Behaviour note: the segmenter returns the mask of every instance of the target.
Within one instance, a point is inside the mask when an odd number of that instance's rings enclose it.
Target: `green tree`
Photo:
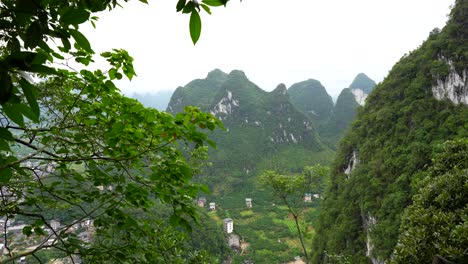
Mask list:
[[[311,167],[306,167],[301,175],[283,175],[273,171],[266,171],[260,176],[259,180],[262,185],[271,188],[275,197],[280,200],[283,204],[287,206],[289,212],[293,217],[301,244],[306,263],[310,263],[309,255],[304,241],[305,233],[308,228],[301,226],[300,219],[304,212],[304,194],[313,192],[319,193],[325,189],[325,183],[329,173],[329,168],[321,165],[315,165]]]
[[[459,140],[447,141],[443,146],[443,150],[434,157],[434,164],[419,175],[422,179],[416,185],[417,192],[413,197],[413,204],[406,209],[402,217],[402,224],[398,243],[395,249],[392,263],[428,263],[437,255],[442,256],[455,263],[464,263],[468,262],[468,208],[468,137]]]
[[[222,125],[214,116],[201,112],[198,108],[189,107],[175,116],[144,107],[136,101],[122,96],[113,81],[125,77],[132,79],[135,75],[131,57],[126,51],[117,49],[100,54],[109,62],[109,68],[92,71],[85,69],[78,71],[69,67],[67,61],[73,59],[85,68],[93,63],[94,54],[91,44],[79,30],[79,26],[88,21],[94,24],[97,19],[93,14],[106,9],[112,9],[127,1],[108,0],[100,1],[7,0],[0,3],[0,42],[4,45],[0,50],[0,218],[8,223],[24,224],[22,231],[30,245],[17,243],[20,236],[1,232],[7,254],[0,257],[0,263],[8,263],[24,256],[31,256],[40,262],[41,250],[52,248],[70,257],[80,255],[92,260],[107,254],[114,262],[158,262],[167,253],[180,262],[191,260],[202,261],[195,255],[179,254],[183,246],[170,236],[172,228],[191,229],[191,222],[197,222],[197,214],[192,201],[199,191],[209,191],[205,188],[190,181],[206,152],[205,144],[214,145],[200,129],[212,130]],[[202,9],[210,13],[209,7],[227,4],[225,0],[206,0],[199,3],[195,1],[177,1],[177,11],[190,14],[190,33],[195,44],[200,34],[201,24],[198,13]],[[111,239],[117,230],[129,230],[121,244],[115,247],[103,247],[108,244],[79,237],[77,229],[82,223],[88,223],[89,235],[101,239]],[[150,209],[166,205],[172,208],[169,221],[157,218]],[[158,246],[175,241],[171,246],[174,250],[147,252]],[[60,220],[60,227],[53,225],[53,220]],[[131,254],[124,247],[131,248]]]

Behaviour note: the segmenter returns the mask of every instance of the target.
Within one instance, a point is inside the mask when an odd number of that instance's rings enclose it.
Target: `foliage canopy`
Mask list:
[[[124,50],[116,49],[100,54],[109,64],[109,68],[92,71],[86,69],[74,70],[68,61],[73,60],[85,68],[93,63],[94,52],[91,44],[79,29],[80,25],[88,21],[94,24],[97,20],[94,13],[119,6],[123,1],[114,0],[96,1],[9,0],[0,2],[0,41],[5,44],[0,51],[0,189],[1,201],[0,218],[7,223],[22,224],[22,233],[32,245],[26,246],[15,239],[22,236],[4,232],[2,238],[7,254],[0,262],[4,263],[29,255],[37,259],[42,249],[53,248],[71,257],[77,255],[95,260],[107,256],[107,262],[159,262],[171,255],[173,263],[200,259],[196,256],[180,255],[179,243],[173,244],[164,252],[162,244],[181,239],[171,237],[171,228],[191,229],[192,223],[198,220],[192,200],[200,191],[208,192],[207,187],[190,182],[193,175],[197,171],[206,151],[205,143],[214,145],[200,129],[212,130],[222,125],[216,118],[193,107],[187,107],[184,112],[174,115],[145,108],[134,100],[122,96],[113,81],[125,77],[132,79],[136,74],[133,68],[132,57]],[[202,9],[210,13],[209,6],[226,5],[226,0],[194,1],[178,1],[176,9],[184,13],[191,13],[190,31],[194,44],[202,31],[198,12]],[[152,209],[171,207],[169,216],[170,228],[167,221],[157,221]],[[87,222],[89,234],[96,240],[83,239],[74,231]],[[119,243],[111,242],[116,236],[120,239]],[[160,249],[148,252],[148,246]],[[57,220],[61,222],[59,226],[52,223]],[[122,229],[136,232],[122,233]],[[184,147],[187,155],[181,154]]]

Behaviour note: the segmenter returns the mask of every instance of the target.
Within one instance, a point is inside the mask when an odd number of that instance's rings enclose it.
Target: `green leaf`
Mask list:
[[[24,42],[24,46],[27,48],[33,49],[34,48],[38,45],[42,38],[42,28],[39,22],[35,20],[28,28],[24,37],[23,38]]]
[[[60,20],[60,22],[67,24],[77,25],[85,22],[89,19],[90,15],[88,11],[84,9],[80,9],[72,8],[73,9],[69,9],[62,14]]]
[[[204,0],[201,2],[207,5],[216,7],[217,6],[221,6],[226,4],[222,2],[224,1],[218,0]]]
[[[8,141],[13,141],[15,140],[12,134],[8,129],[1,127],[0,128],[0,138]]]
[[[48,74],[48,75],[52,74],[56,74],[57,73],[55,69],[44,65],[34,64],[29,67],[30,68],[25,69],[26,71],[38,73],[43,74]]]
[[[178,215],[174,214],[172,214],[169,220],[169,223],[173,226],[178,226],[181,219]]]
[[[206,185],[200,185],[200,190],[205,193],[208,194],[210,194],[211,193],[209,187]]]
[[[39,227],[35,227],[34,229],[34,233],[39,236],[46,235],[46,233],[43,228]]]
[[[183,8],[182,13],[187,14],[192,12],[195,11],[195,6],[193,2],[191,1],[189,1]]]
[[[216,148],[216,143],[214,141],[210,140],[206,140],[206,141],[212,148]]]
[[[181,166],[180,169],[180,171],[185,178],[190,178],[192,175],[192,169],[191,171],[190,167],[186,166]]]
[[[27,106],[23,104],[15,104],[15,108],[26,117],[34,122],[38,123],[39,121],[39,116],[34,113],[32,109]]]
[[[73,37],[78,45],[86,51],[92,53],[93,53],[90,43],[86,37],[79,31],[74,29],[70,29],[70,33]]]
[[[17,21],[21,24],[23,24],[27,22],[32,16],[34,14],[37,12],[38,6],[33,0],[17,0],[16,3],[16,8],[19,12],[15,12]]]
[[[176,6],[177,13],[178,12],[179,12],[185,7],[186,1],[187,0],[179,0]]]
[[[22,233],[27,236],[30,236],[32,233],[32,227],[30,226],[26,226],[22,229]]]
[[[11,78],[7,71],[3,70],[0,70],[0,104],[2,104],[2,105],[7,102],[10,98],[12,93],[12,83]]]
[[[62,36],[61,41],[62,41],[63,49],[60,49],[64,52],[68,52],[71,48],[71,45],[69,40],[67,39],[69,38],[63,37]]]
[[[195,10],[193,10],[191,14],[189,26],[190,30],[190,33],[193,43],[196,44],[200,36],[201,32],[201,19],[198,12]]]
[[[22,127],[24,127],[24,120],[20,110],[18,109],[17,104],[13,104],[9,103],[3,105],[3,110],[7,117],[17,124]]]
[[[201,6],[207,13],[211,15],[211,11],[209,7],[207,5],[203,4],[201,4]]]
[[[8,143],[8,142],[3,139],[0,138],[0,150],[7,151],[11,151],[10,147]]]
[[[31,84],[27,81],[23,79],[19,80],[20,85],[22,88],[25,96],[32,111],[36,117],[37,121],[40,115],[40,109],[37,102],[36,92],[36,87]]]
[[[12,177],[12,172],[11,168],[3,168],[5,169],[0,169],[0,183],[1,183],[5,184],[9,182],[9,181]]]

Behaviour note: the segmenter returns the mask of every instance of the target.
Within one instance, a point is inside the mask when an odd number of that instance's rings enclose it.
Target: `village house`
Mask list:
[[[224,231],[229,234],[231,234],[233,231],[233,220],[230,218],[225,218],[224,221]]]
[[[252,208],[252,198],[247,198],[245,199],[246,205],[248,208]]]
[[[205,207],[206,202],[206,198],[204,197],[200,197],[197,202],[198,206],[201,207]]]
[[[304,198],[304,202],[311,202],[312,200],[312,194],[310,193],[305,193]]]
[[[60,227],[61,225],[59,221],[55,220],[51,220],[50,225],[53,230],[57,231]]]
[[[211,211],[215,211],[216,209],[216,204],[213,202],[212,201],[209,205],[209,207]]]

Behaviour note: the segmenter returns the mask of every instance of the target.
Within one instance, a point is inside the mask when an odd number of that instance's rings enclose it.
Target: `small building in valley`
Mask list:
[[[312,200],[312,194],[310,193],[305,193],[304,198],[304,202],[311,202]]]
[[[200,197],[197,202],[198,206],[201,207],[205,207],[206,202],[206,198],[204,197]]]
[[[55,231],[57,231],[61,226],[60,222],[56,220],[51,220],[50,223],[50,227]]]
[[[246,205],[248,208],[252,208],[252,198],[247,198],[245,199]]]
[[[209,205],[209,207],[211,211],[215,211],[216,209],[216,204],[213,202],[212,201]]]
[[[229,234],[231,234],[233,231],[233,219],[229,218],[225,218],[224,221],[224,231]]]

